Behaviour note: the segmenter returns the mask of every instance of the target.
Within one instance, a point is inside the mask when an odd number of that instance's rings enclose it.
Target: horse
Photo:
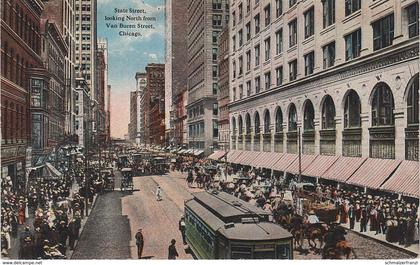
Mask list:
[[[356,259],[357,257],[354,251],[354,250],[346,240],[341,240],[334,246],[336,247],[331,247],[325,250],[323,257],[325,259],[350,259],[350,255],[353,254],[353,255]]]
[[[293,236],[294,242],[294,249],[302,249],[303,245],[304,237],[305,239],[305,234],[303,228],[299,227],[300,228],[292,228],[290,231],[290,232]]]
[[[324,243],[324,237],[326,233],[328,230],[328,225],[326,224],[321,224],[318,226],[308,227],[305,232],[306,238],[308,241],[309,246],[315,250],[315,253],[320,253],[322,249],[322,247]],[[316,240],[318,240],[319,244],[320,244],[318,249]]]

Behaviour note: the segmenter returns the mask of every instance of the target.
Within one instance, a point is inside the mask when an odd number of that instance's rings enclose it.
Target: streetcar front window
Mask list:
[[[275,259],[275,250],[274,245],[270,244],[267,244],[263,245],[255,245],[254,248],[254,259]]]
[[[252,252],[251,247],[245,246],[231,246],[231,259],[252,259]]]

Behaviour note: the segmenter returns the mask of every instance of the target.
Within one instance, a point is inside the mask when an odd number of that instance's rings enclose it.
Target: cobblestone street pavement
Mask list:
[[[145,240],[143,259],[167,259],[167,250],[172,238],[176,239],[176,245],[179,255],[179,259],[192,259],[191,255],[185,253],[180,232],[178,228],[178,222],[183,212],[183,202],[193,196],[190,194],[201,190],[187,187],[184,176],[178,172],[172,172],[168,175],[160,176],[143,176],[134,178],[134,192],[122,192],[117,190],[99,195],[96,204],[87,222],[78,245],[72,258],[77,259],[137,259],[137,254],[134,236],[138,229],[142,227]],[[407,259],[412,257],[404,252],[394,249],[372,240],[350,232],[347,236],[350,243],[354,248],[356,257],[360,259]],[[308,246],[305,239],[304,252],[294,251],[294,259],[320,259],[320,255],[316,255],[313,251],[308,251]],[[163,190],[163,201],[156,201],[155,193],[158,184]],[[115,187],[119,187],[119,182],[117,178]]]

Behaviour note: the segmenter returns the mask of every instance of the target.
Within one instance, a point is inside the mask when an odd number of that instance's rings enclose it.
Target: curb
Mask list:
[[[72,259],[72,257],[78,245],[80,239],[83,233],[85,225],[89,218],[96,204],[97,197],[100,195],[95,195],[93,199],[92,205],[91,207],[89,216],[85,216],[84,220],[82,220],[81,226],[81,230],[79,234],[79,238],[75,243],[74,249],[67,257],[68,260]]]
[[[349,231],[356,234],[368,239],[370,239],[387,246],[391,248],[396,250],[401,251],[409,255],[413,256],[413,258],[415,258],[419,256],[419,253],[412,251],[403,247],[396,246],[395,244],[372,237],[354,230],[349,229],[349,228],[341,226],[347,231]]]

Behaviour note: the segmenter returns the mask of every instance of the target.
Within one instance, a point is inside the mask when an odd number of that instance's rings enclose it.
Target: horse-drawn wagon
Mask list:
[[[132,168],[123,168],[122,170],[121,168],[121,173],[122,177],[121,182],[121,191],[131,190],[132,191],[134,187],[133,182],[133,172]]]

